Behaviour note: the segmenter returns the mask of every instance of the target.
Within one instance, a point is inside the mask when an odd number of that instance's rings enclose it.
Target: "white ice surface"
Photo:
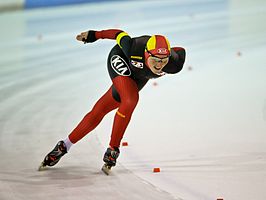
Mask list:
[[[266,2],[262,0],[228,1],[186,0],[181,1],[139,1],[91,4],[68,7],[41,9],[0,14],[0,196],[0,200],[95,199],[123,200],[128,199],[145,199],[214,200],[221,196],[225,200],[266,200],[266,72]],[[100,40],[92,44],[84,45],[75,41],[75,35],[81,31],[92,29],[98,30],[118,27],[133,36],[158,33],[167,35],[172,45],[185,47],[187,51],[187,59],[183,69],[179,74],[166,76],[160,79],[150,81],[141,92],[139,102],[123,140],[129,143],[129,147],[122,147],[118,165],[109,177],[101,174],[102,156],[109,141],[114,112],[110,113],[94,131],[73,147],[57,166],[47,171],[37,172],[37,168],[46,153],[52,149],[57,141],[65,138],[111,84],[106,68],[106,58],[115,41]],[[156,174],[151,171],[155,167],[160,167],[161,172]]]

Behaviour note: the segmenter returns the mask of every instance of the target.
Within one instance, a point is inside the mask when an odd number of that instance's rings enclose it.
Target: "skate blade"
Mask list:
[[[38,171],[42,171],[46,169],[47,168],[45,164],[43,163],[45,162],[42,162],[38,169]]]
[[[111,166],[109,166],[105,164],[104,164],[102,168],[102,171],[107,175],[109,175],[111,171]]]

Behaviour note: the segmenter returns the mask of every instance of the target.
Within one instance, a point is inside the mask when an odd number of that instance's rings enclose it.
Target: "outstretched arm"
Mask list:
[[[83,32],[76,36],[76,38],[79,42],[80,41],[84,42],[84,44],[94,42],[99,39],[109,39],[116,40],[117,42],[117,43],[125,54],[127,56],[129,56],[129,51],[131,47],[132,43],[131,37],[125,32],[121,30],[117,29],[107,29],[109,30],[104,30],[98,31],[90,30],[86,32]]]
[[[117,29],[107,29],[109,30],[104,30],[98,31],[90,30],[86,32],[83,32],[77,35],[76,38],[79,41],[81,41],[85,43],[90,43],[95,41],[99,39],[111,39],[115,40],[118,34],[124,31]]]

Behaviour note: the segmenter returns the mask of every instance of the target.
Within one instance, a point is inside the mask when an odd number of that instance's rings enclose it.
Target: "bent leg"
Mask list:
[[[119,94],[121,102],[115,116],[113,126],[111,137],[111,140],[109,145],[112,147],[119,147],[125,131],[130,121],[133,112],[138,102],[139,96],[138,89],[137,85],[134,80],[128,77],[122,76],[117,76],[112,80],[115,87],[115,88]]]
[[[112,90],[110,87],[109,89],[97,102],[94,106],[92,110],[87,114],[85,116],[75,129],[71,132],[69,136],[69,140],[74,144],[77,142],[94,129],[101,121],[106,114],[118,107],[120,103],[115,100],[112,96]]]

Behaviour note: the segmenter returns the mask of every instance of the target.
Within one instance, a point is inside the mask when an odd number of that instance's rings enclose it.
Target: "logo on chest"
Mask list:
[[[115,55],[111,57],[111,65],[114,71],[118,74],[122,76],[130,76],[131,74],[131,73],[130,69],[128,65],[123,58],[122,59],[119,55]]]
[[[131,65],[135,66],[134,67],[142,69],[143,67],[143,63],[141,62],[136,61],[132,60],[131,61]]]

